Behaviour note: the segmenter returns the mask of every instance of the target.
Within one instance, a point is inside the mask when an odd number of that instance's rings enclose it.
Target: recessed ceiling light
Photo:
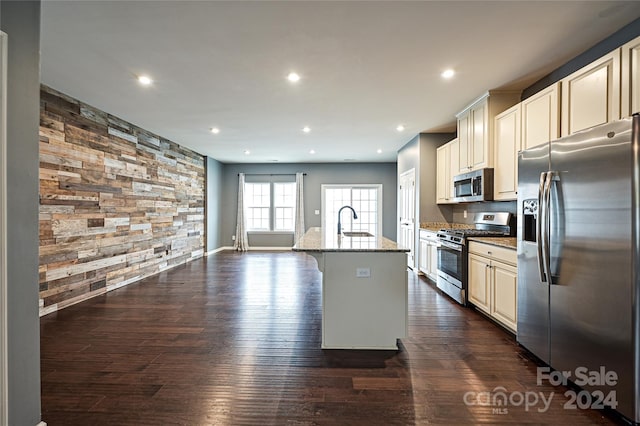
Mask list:
[[[145,86],[148,86],[152,84],[153,82],[153,81],[149,76],[143,75],[141,75],[137,77],[139,83]]]
[[[244,153],[245,155],[249,155],[250,154],[250,150],[246,149],[245,148]]]
[[[216,134],[217,134],[221,131],[218,128],[214,127],[210,129],[211,133]]]
[[[305,133],[309,133],[311,130],[311,128],[307,126],[306,126],[302,128],[302,131]]]
[[[377,152],[379,154],[383,153],[382,152],[382,149],[378,149]]]
[[[455,71],[452,69],[448,69],[444,71],[443,71],[441,75],[443,78],[448,79],[452,78],[455,74]]]
[[[296,73],[295,72],[291,72],[287,75],[287,79],[291,82],[297,82],[300,80],[300,76]]]
[[[405,130],[405,129],[404,125],[401,124],[397,126],[396,129],[397,131],[401,132]]]
[[[311,154],[315,154],[316,152],[316,151],[312,149],[308,152]]]

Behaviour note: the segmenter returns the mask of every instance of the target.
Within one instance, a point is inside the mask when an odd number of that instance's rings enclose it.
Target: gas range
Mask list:
[[[438,256],[437,287],[461,304],[465,306],[467,301],[468,273],[468,254],[466,246],[466,239],[470,237],[477,237],[512,236],[516,228],[512,222],[512,214],[507,212],[485,212],[476,214],[473,225],[468,228],[448,228],[439,230],[437,236],[439,241]]]
[[[492,229],[461,228],[443,228],[438,231],[437,236],[440,240],[448,241],[453,243],[464,244],[466,237],[493,237],[510,236],[510,230]]]

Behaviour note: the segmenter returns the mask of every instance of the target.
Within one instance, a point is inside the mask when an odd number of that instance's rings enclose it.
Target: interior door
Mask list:
[[[399,235],[398,240],[399,244],[410,249],[407,255],[407,264],[410,268],[414,268],[415,262],[416,241],[415,240],[415,201],[416,197],[415,174],[415,169],[412,169],[400,175],[399,184]]]

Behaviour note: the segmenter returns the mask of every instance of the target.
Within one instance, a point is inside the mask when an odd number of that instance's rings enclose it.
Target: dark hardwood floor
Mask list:
[[[410,337],[401,341],[401,351],[355,351],[321,350],[321,275],[312,256],[290,252],[223,252],[188,264],[49,315],[41,319],[42,398],[42,419],[49,425],[225,425],[229,424],[330,425],[495,424],[614,424],[614,417],[600,411],[563,409],[565,389],[536,384],[536,365],[508,333],[473,310],[460,307],[434,289],[433,283],[409,273]],[[487,393],[501,390],[513,399],[507,406],[471,405],[464,401],[485,403]],[[540,395],[547,399],[553,394],[548,411],[541,400],[527,409],[518,397]]]

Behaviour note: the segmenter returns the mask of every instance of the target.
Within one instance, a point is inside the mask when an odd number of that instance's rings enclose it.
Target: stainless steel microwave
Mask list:
[[[453,178],[454,192],[453,202],[465,202],[488,201],[493,200],[493,168],[485,168],[458,175]]]

